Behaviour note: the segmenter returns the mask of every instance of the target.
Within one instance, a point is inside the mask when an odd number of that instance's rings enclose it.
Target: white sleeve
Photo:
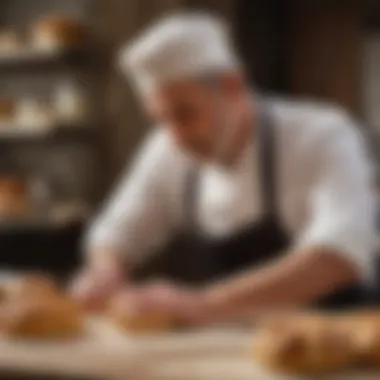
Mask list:
[[[316,158],[315,179],[309,194],[310,215],[309,222],[299,239],[298,243],[301,248],[316,246],[328,246],[333,248],[341,255],[358,267],[363,279],[370,281],[373,277],[374,260],[378,249],[378,240],[376,228],[377,206],[377,198],[374,186],[374,173],[368,159],[362,137],[349,117],[343,114],[337,114],[329,120],[324,120],[325,124],[322,128],[328,131],[319,142],[314,153]]]
[[[108,201],[104,210],[94,221],[85,241],[86,251],[90,253],[96,247],[107,247],[115,249],[126,255],[128,262],[135,263],[143,259],[155,249],[163,245],[169,237],[171,232],[172,222],[169,200],[166,191],[169,179],[168,174],[172,162],[168,162],[168,150],[170,146],[164,137],[157,133],[149,137],[137,156],[131,169],[122,178],[117,188]]]

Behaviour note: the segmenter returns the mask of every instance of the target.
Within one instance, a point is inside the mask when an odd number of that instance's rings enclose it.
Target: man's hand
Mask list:
[[[208,322],[208,309],[205,303],[201,292],[185,288],[171,283],[160,281],[156,281],[141,286],[128,288],[119,294],[116,300],[119,310],[124,308],[125,315],[129,317],[133,316],[134,318],[151,314],[168,314],[181,323],[188,324],[202,324]]]
[[[125,283],[124,271],[119,262],[110,260],[107,264],[105,262],[103,266],[92,266],[84,267],[74,279],[71,285],[71,292],[74,298],[78,300],[86,307],[91,310],[100,310],[106,306],[111,297],[120,290]]]

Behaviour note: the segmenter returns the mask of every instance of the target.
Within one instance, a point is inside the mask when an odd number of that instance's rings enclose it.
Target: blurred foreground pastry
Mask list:
[[[331,320],[327,321],[322,318],[311,318],[302,320],[302,317],[293,321],[289,320],[270,324],[260,330],[255,337],[253,352],[254,360],[270,370],[282,372],[309,374],[325,373],[345,368],[352,363],[356,354],[354,344],[349,334],[347,334],[346,330]]]
[[[76,303],[64,295],[50,278],[39,275],[28,275],[17,278],[3,287],[3,299],[0,305],[0,331],[7,336],[12,337],[31,339],[58,339],[74,337],[80,334],[84,329],[84,317],[81,310]]]
[[[35,339],[58,339],[75,337],[81,334],[84,328],[84,318],[77,305],[70,300],[63,298],[43,298],[41,299],[18,299],[2,305],[0,309],[0,325],[3,333],[7,336],[16,338]]]
[[[376,310],[368,310],[349,314],[351,315],[346,316],[342,322],[355,345],[357,354],[356,362],[361,366],[373,367],[374,366],[380,366],[380,311]]]

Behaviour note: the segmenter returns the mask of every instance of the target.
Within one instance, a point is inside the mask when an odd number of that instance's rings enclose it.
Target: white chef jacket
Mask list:
[[[341,109],[327,105],[286,100],[274,100],[272,104],[272,115],[275,127],[276,143],[277,196],[280,216],[293,241],[294,248],[305,251],[314,246],[328,246],[354,264],[360,269],[364,279],[370,279],[373,274],[373,266],[378,244],[375,220],[377,200],[374,184],[374,171],[370,164],[362,137],[352,119]],[[168,129],[157,127],[147,138],[131,169],[122,178],[119,185],[102,212],[95,220],[87,237],[88,251],[97,246],[111,247],[127,255],[128,261],[136,262],[145,258],[166,243],[184,221],[184,200],[186,177],[192,160],[175,145]],[[253,139],[233,168],[225,168],[212,164],[203,165],[198,191],[198,214],[201,228],[212,236],[224,236],[238,231],[261,217],[263,211],[260,191],[257,140]]]

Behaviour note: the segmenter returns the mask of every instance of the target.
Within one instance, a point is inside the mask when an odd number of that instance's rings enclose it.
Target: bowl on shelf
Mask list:
[[[86,44],[87,36],[87,29],[83,22],[80,21],[73,18],[60,16],[49,16],[44,18],[43,18],[32,24],[30,30],[31,44],[36,50],[49,51],[54,51],[71,50],[81,48]]]

